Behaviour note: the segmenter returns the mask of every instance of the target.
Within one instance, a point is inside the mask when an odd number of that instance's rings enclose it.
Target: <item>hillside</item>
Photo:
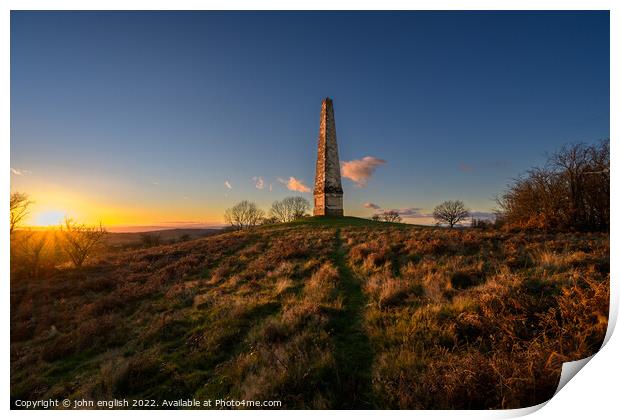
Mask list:
[[[562,362],[587,357],[599,348],[606,332],[609,294],[609,236],[605,234],[551,234],[426,228],[347,218],[323,219],[225,233],[171,245],[105,254],[81,270],[64,268],[47,280],[11,281],[11,398],[82,398],[99,400],[136,397],[169,400],[179,398],[269,400],[281,400],[283,408],[513,408],[537,404],[551,397],[556,387]]]

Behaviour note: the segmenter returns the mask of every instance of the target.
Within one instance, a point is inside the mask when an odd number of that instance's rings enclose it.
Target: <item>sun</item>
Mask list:
[[[64,218],[65,218],[66,212],[61,211],[57,210],[47,210],[49,211],[44,211],[38,214],[35,218],[35,225],[40,226],[46,226],[57,225],[61,224]]]

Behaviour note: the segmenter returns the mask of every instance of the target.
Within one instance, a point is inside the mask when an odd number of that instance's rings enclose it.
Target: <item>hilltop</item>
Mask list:
[[[82,398],[98,400],[139,397],[160,401],[180,398],[269,400],[282,400],[282,408],[511,408],[537,404],[553,396],[563,362],[589,356],[599,348],[606,332],[609,289],[609,235],[600,233],[513,233],[467,229],[456,230],[377,222],[354,218],[312,218],[303,221],[219,234],[179,243],[103,254],[82,269],[61,268],[49,279],[11,281],[11,399]]]

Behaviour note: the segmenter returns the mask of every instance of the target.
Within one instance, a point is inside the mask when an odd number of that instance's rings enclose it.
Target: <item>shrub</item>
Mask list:
[[[101,243],[107,231],[101,225],[97,226],[90,226],[75,223],[72,219],[66,218],[63,226],[61,226],[61,235],[63,247],[68,256],[76,267],[81,267],[85,261],[92,253],[97,245]]]

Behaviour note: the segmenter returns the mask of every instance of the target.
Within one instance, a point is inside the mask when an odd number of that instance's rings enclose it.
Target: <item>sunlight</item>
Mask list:
[[[34,218],[36,226],[46,226],[57,225],[61,224],[66,214],[66,212],[55,210],[50,210],[48,211],[44,211],[40,213]]]

